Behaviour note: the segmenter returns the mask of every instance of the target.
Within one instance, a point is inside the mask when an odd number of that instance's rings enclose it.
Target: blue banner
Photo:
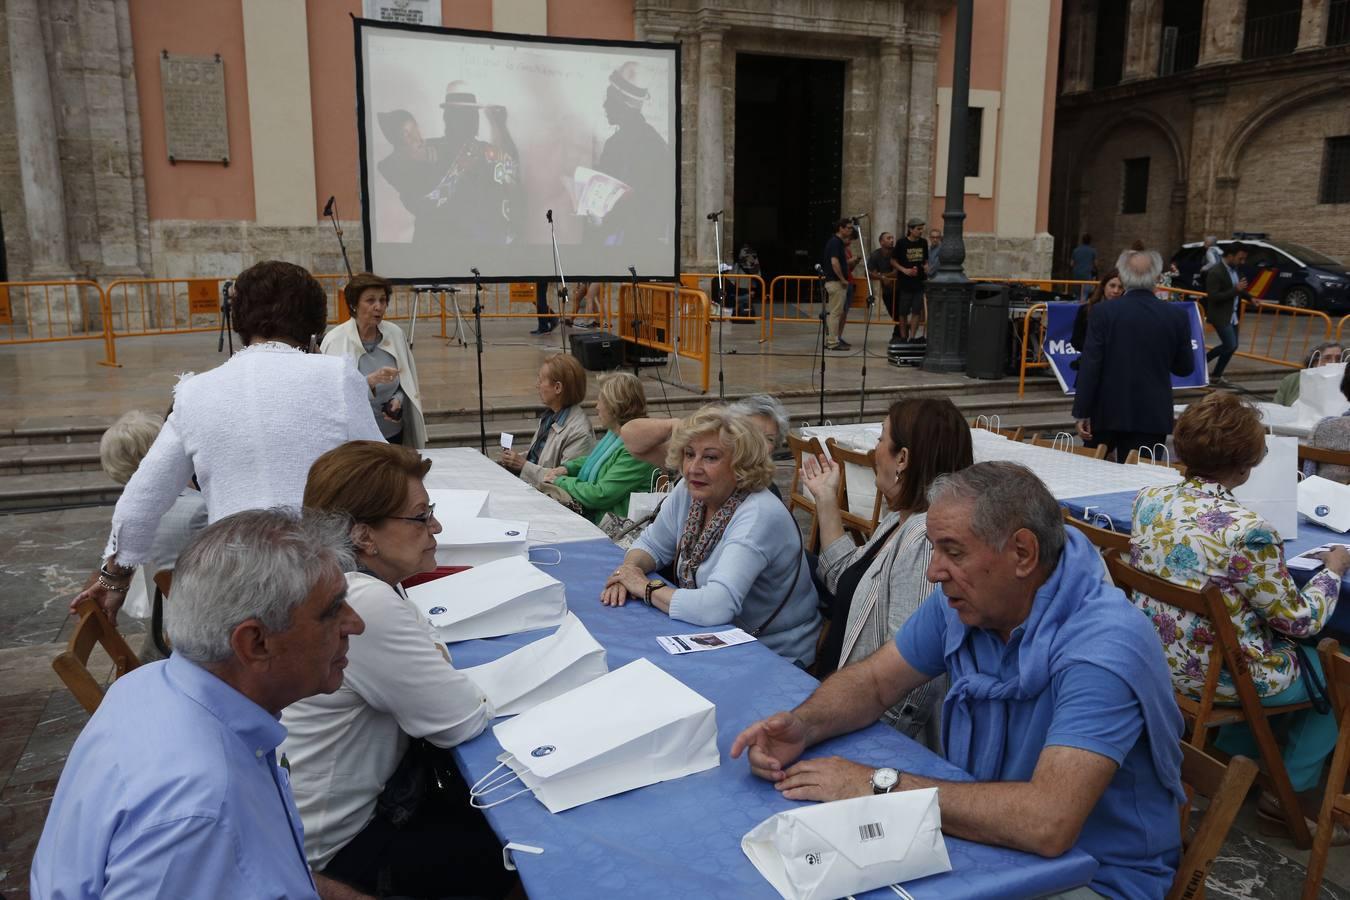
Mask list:
[[[1075,393],[1077,369],[1071,365],[1080,358],[1080,350],[1071,344],[1074,321],[1081,304],[1070,302],[1052,302],[1047,304],[1045,342],[1042,350],[1064,392],[1070,395]],[[1197,305],[1186,301],[1184,305],[1190,322],[1192,351],[1195,358],[1195,370],[1188,376],[1171,376],[1173,388],[1203,387],[1208,385],[1208,373],[1203,323]]]

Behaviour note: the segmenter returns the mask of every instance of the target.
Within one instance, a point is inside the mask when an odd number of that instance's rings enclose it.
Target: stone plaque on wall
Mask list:
[[[229,150],[223,64],[219,56],[203,57],[170,54],[165,50],[161,56],[161,83],[168,157],[171,163],[187,160],[229,163]]]

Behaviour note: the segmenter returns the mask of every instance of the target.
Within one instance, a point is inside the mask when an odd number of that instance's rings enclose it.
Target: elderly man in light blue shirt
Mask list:
[[[287,733],[278,720],[283,707],[309,695],[334,692],[342,683],[349,635],[362,633],[363,622],[347,603],[344,569],[350,562],[344,526],[321,519],[299,518],[283,509],[237,513],[206,528],[180,556],[167,625],[175,653],[169,660],[141,666],[114,683],[73,748],[60,781],[32,864],[30,888],[34,898],[209,897],[347,898],[360,896],[342,884],[311,874],[305,860],[303,830],[277,748]]]

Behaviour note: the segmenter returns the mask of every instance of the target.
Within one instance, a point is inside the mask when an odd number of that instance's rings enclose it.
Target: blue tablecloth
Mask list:
[[[1121,492],[1061,500],[1061,505],[1070,510],[1075,517],[1085,518],[1085,509],[1096,524],[1103,527],[1108,523],[1098,517],[1099,512],[1108,517],[1115,531],[1130,533],[1133,502],[1137,491]],[[1300,516],[1298,537],[1285,541],[1285,553],[1288,558],[1327,543],[1341,543],[1350,545],[1350,536],[1333,531]],[[1339,601],[1324,631],[1344,639],[1350,637],[1350,572],[1342,581]],[[1316,573],[1305,570],[1291,569],[1290,574],[1300,587]]]
[[[766,817],[797,805],[751,774],[746,762],[728,757],[734,736],[755,720],[800,703],[818,682],[757,642],[723,650],[670,657],[657,646],[655,636],[699,631],[635,602],[620,608],[604,608],[597,600],[605,578],[621,560],[622,552],[606,539],[556,545],[562,562],[545,570],[566,584],[568,605],[606,649],[611,670],[645,656],[717,705],[719,768],[622,794],[553,815],[528,793],[485,812],[499,838],[544,848],[542,855],[513,854],[530,897],[769,898],[778,896],[739,848],[742,836]],[[1054,860],[946,837],[953,871],[906,884],[914,898],[1033,897],[1085,884],[1096,870],[1096,860],[1075,849]],[[919,774],[953,780],[970,780],[962,771],[887,726],[878,725],[813,747],[810,756],[840,755],[864,764],[897,766]],[[456,666],[485,663],[548,634],[547,630],[451,645]],[[502,749],[490,731],[456,748],[456,758],[469,784],[489,773]],[[882,888],[865,896],[893,899],[894,893]]]

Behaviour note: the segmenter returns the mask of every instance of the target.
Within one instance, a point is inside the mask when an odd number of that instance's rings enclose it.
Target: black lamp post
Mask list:
[[[971,55],[973,0],[957,0],[957,13],[947,166],[946,197],[943,238],[940,245],[938,270],[928,283],[928,339],[922,368],[931,372],[956,372],[965,370],[970,305],[973,295],[973,285],[964,273],[965,248],[963,238],[965,170]]]

